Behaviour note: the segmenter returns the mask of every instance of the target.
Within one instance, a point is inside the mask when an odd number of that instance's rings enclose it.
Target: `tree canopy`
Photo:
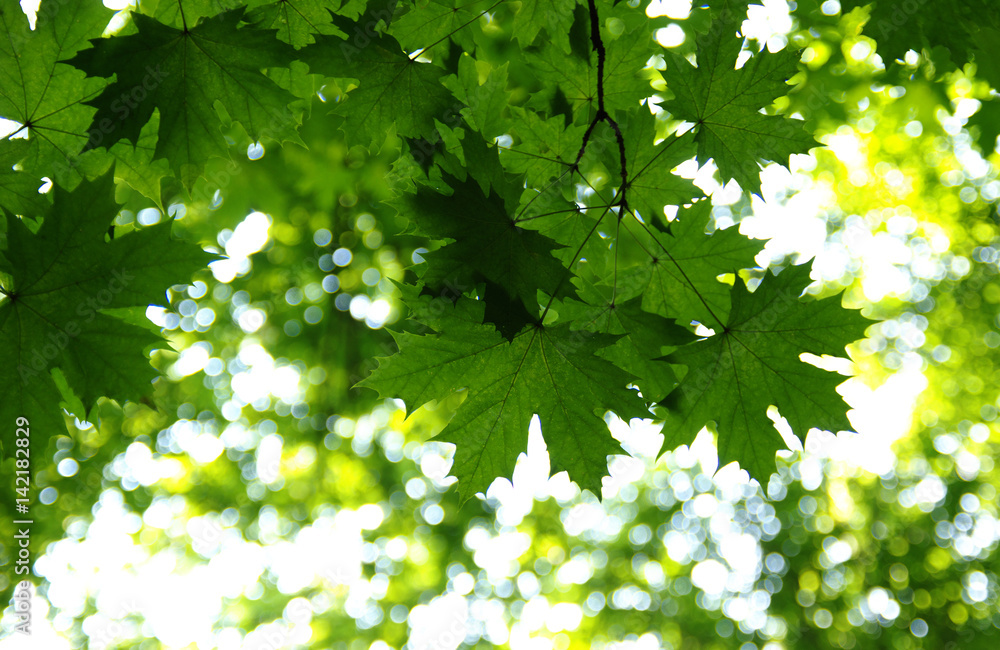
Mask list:
[[[403,3],[353,0],[154,1],[112,10],[97,2],[43,1],[29,19],[16,0],[0,0],[0,115],[8,126],[0,147],[0,383],[0,447],[5,478],[31,457],[34,577],[43,578],[50,628],[73,646],[156,644],[446,648],[468,645],[731,647],[993,647],[996,630],[996,477],[992,455],[998,391],[996,153],[998,72],[990,56],[1000,12],[979,0],[943,7],[927,2],[708,2],[436,0]],[[86,555],[110,544],[120,552],[115,590],[87,578],[68,587]],[[3,485],[0,563],[13,567],[16,485]],[[216,586],[166,610],[155,592],[185,591],[211,575]],[[27,447],[14,434],[18,417],[32,423]],[[17,579],[0,578],[7,599]]]

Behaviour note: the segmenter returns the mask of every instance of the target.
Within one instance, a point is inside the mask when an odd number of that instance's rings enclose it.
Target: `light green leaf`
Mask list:
[[[314,35],[319,34],[331,35],[338,33],[331,20],[331,12],[337,11],[340,15],[349,15],[355,19],[364,4],[358,0],[283,0],[264,2],[251,0],[248,4],[247,20],[266,29],[275,29],[278,38],[298,49],[314,42]]]
[[[566,125],[564,119],[560,116],[545,119],[533,110],[513,106],[512,111],[515,118],[512,127],[512,132],[517,139],[513,146],[501,151],[501,159],[507,169],[513,172],[525,174],[527,183],[533,186],[545,186],[551,179],[565,176],[568,184],[573,179],[568,177],[570,166],[575,162],[586,130],[586,125]]]
[[[636,382],[644,396],[652,400],[663,399],[678,383],[672,366],[661,358],[664,354],[696,339],[692,331],[660,315],[641,310],[641,297],[611,303],[612,287],[582,283],[581,296],[587,303],[568,301],[559,309],[560,319],[570,319],[570,328],[614,335],[620,337],[615,343],[601,350],[598,354],[637,378]]]
[[[507,80],[507,64],[490,70],[484,82],[480,84],[478,70],[474,59],[469,56],[462,56],[459,60],[458,75],[450,76],[444,79],[444,83],[466,107],[461,109],[461,114],[467,123],[482,135],[487,142],[493,142],[495,138],[506,131],[507,120],[503,114],[509,103],[509,94],[506,90]]]
[[[448,121],[448,116],[457,114],[462,106],[439,81],[445,72],[439,67],[409,58],[395,38],[382,34],[373,34],[360,40],[356,37],[346,40],[336,36],[316,36],[316,43],[300,50],[298,57],[309,65],[310,71],[331,77],[358,79],[359,86],[349,91],[347,99],[337,104],[334,112],[345,117],[343,128],[350,141],[367,146],[373,142],[380,142],[392,128],[402,137],[435,137],[434,120]],[[334,17],[334,22],[344,33],[354,34],[351,22]]]
[[[99,37],[113,14],[98,2],[58,3],[52,0],[41,3],[37,16],[36,30],[31,30],[18,0],[0,0],[0,23],[5,35],[0,41],[0,117],[15,121],[23,126],[12,135],[23,136],[26,131],[31,145],[22,163],[25,170],[40,177],[46,176],[67,187],[75,186],[82,176],[97,171],[94,166],[104,164],[97,156],[79,156],[88,141],[87,126],[94,111],[83,102],[98,94],[107,85],[104,80],[86,78],[83,73],[62,62],[87,45],[87,39]]]
[[[497,476],[511,477],[517,456],[527,449],[528,425],[534,414],[538,414],[554,472],[566,470],[572,480],[599,495],[602,477],[607,475],[607,456],[622,452],[601,417],[608,409],[627,419],[648,414],[637,392],[624,388],[632,377],[594,354],[616,340],[612,337],[571,331],[567,325],[528,328],[508,343],[493,327],[482,325],[483,303],[461,298],[455,306],[440,304],[447,314],[437,317],[436,331],[423,334],[399,333],[395,335],[401,350],[395,357],[380,360],[380,366],[361,385],[376,389],[383,396],[400,396],[412,410],[432,398],[440,398],[460,388],[469,394],[448,425],[436,438],[457,445],[452,473],[459,479],[458,489],[462,500],[485,491]]]
[[[573,23],[573,11],[577,4],[575,0],[521,0],[519,9],[515,17],[512,30],[515,37],[523,47],[530,46],[536,39],[541,30],[545,29],[547,37],[557,44],[564,53],[570,53],[569,32]]]
[[[471,52],[475,50],[474,31],[479,19],[498,4],[497,0],[419,0],[410,4],[408,10],[393,21],[392,30],[394,37],[410,51],[419,51],[434,58],[439,58],[447,52],[449,40],[454,40],[464,51]]]
[[[721,275],[735,273],[742,269],[756,266],[754,259],[764,243],[740,235],[736,226],[707,233],[711,220],[711,206],[707,199],[679,211],[675,220],[671,222],[669,234],[653,228],[641,229],[634,225],[627,226],[644,244],[651,256],[646,263],[628,270],[623,275],[620,290],[623,297],[642,296],[643,309],[687,323],[693,320],[715,329],[726,322],[730,309],[730,286],[716,279]]]
[[[14,166],[22,160],[28,151],[31,143],[22,139],[0,141],[0,208],[18,214],[44,214],[48,208],[48,201],[45,195],[39,194],[38,189],[42,185],[41,180],[21,171],[15,171]]]
[[[627,205],[646,219],[664,221],[664,208],[668,205],[677,206],[689,203],[703,195],[700,189],[690,180],[672,173],[672,169],[695,156],[694,138],[689,134],[678,137],[672,136],[658,143],[656,119],[645,106],[631,111],[629,120],[621,120],[621,127],[623,131],[628,169],[628,184],[626,190]]]
[[[676,53],[671,53],[671,64],[667,71],[668,87],[675,97],[662,105],[676,117],[695,123],[697,129],[696,140],[699,145],[699,162],[703,164],[710,158],[714,159],[724,180],[735,179],[745,190],[760,192],[759,161],[772,161],[786,164],[790,154],[805,152],[817,144],[799,120],[760,113],[791,89],[785,82],[797,72],[798,54],[787,49],[774,54],[765,52],[755,54],[739,69],[735,68],[742,42],[730,31],[720,26],[697,40],[697,68]]]

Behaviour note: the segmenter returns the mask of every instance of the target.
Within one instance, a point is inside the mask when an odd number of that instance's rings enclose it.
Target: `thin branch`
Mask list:
[[[627,202],[626,191],[628,187],[627,157],[623,134],[619,124],[607,111],[605,107],[604,72],[606,57],[606,52],[600,32],[600,19],[595,0],[588,0],[591,28],[591,39],[593,48],[597,55],[597,111],[584,135],[580,149],[573,164],[572,169],[577,170],[580,162],[585,154],[586,148],[598,123],[605,122],[610,126],[614,132],[619,151],[621,180],[616,205],[627,209]]]

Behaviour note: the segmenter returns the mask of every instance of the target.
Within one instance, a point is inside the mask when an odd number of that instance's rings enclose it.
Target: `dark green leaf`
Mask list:
[[[668,399],[663,448],[691,443],[702,428],[711,421],[717,424],[719,467],[735,461],[763,484],[775,469],[775,452],[785,448],[781,437],[766,412],[773,404],[801,438],[812,426],[833,431],[850,430],[844,402],[834,388],[844,380],[842,376],[820,369],[799,359],[801,353],[843,355],[845,346],[862,337],[869,322],[855,311],[842,308],[839,299],[802,300],[798,297],[809,280],[808,266],[788,268],[778,277],[768,275],[751,295],[740,280],[733,288],[732,309],[725,326],[709,337],[682,348],[668,357],[671,362],[686,365],[688,369],[676,391]]]
[[[58,366],[69,385],[89,409],[101,395],[120,400],[136,400],[149,393],[156,371],[150,366],[144,352],[150,346],[163,346],[165,342],[146,328],[138,327],[107,313],[110,309],[133,308],[143,312],[149,303],[163,303],[167,287],[186,280],[213,257],[198,247],[171,240],[169,221],[105,242],[108,227],[117,211],[110,174],[94,182],[83,182],[72,194],[55,187],[53,205],[37,232],[31,232],[19,218],[7,216],[8,247],[4,253],[11,276],[0,289],[0,361],[10,371],[2,374],[0,389],[8,397],[0,403],[0,417],[9,422],[22,415],[38,426],[32,443],[43,446],[47,437],[63,430],[59,393],[49,372]],[[8,428],[2,434],[8,443],[14,433]]]
[[[140,14],[132,15],[139,33],[110,39],[94,39],[92,48],[80,52],[69,62],[92,76],[117,78],[95,99],[87,102],[99,109],[89,129],[92,136],[87,148],[108,147],[122,139],[137,143],[143,126],[151,119],[155,108],[160,111],[160,125],[154,158],[165,158],[189,189],[211,156],[229,156],[215,104],[220,103],[231,119],[241,124],[253,140],[296,140],[297,119],[287,107],[295,98],[262,73],[262,69],[290,64],[295,52],[290,46],[276,39],[274,30],[236,29],[243,16],[243,8],[216,15],[187,30],[176,29]]]

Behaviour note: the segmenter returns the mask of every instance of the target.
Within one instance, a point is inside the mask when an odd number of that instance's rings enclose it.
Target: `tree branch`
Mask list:
[[[587,145],[597,124],[603,121],[609,125],[614,131],[619,152],[620,164],[620,176],[621,180],[616,201],[613,205],[620,207],[618,215],[620,220],[628,206],[626,195],[628,184],[627,161],[624,139],[620,126],[605,108],[604,69],[606,58],[606,52],[600,32],[600,19],[595,0],[588,0],[591,28],[591,40],[593,48],[597,55],[597,111],[584,135],[580,149],[572,166],[572,170],[578,170],[578,166],[585,153]]]

